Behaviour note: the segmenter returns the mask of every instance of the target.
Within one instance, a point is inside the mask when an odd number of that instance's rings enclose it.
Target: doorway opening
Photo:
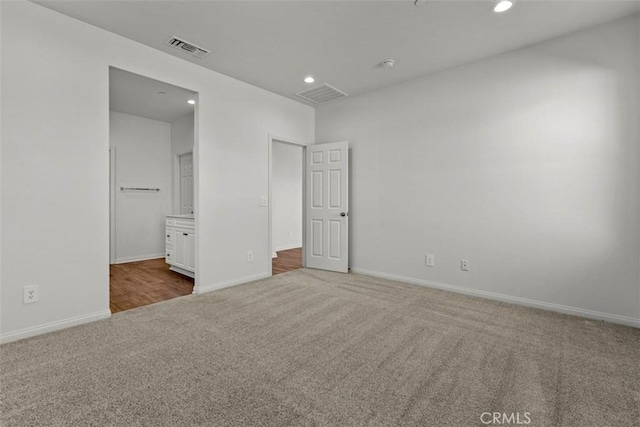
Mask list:
[[[109,179],[110,191],[110,310],[115,313],[185,295],[192,293],[196,276],[195,259],[195,214],[194,173],[195,117],[197,105],[197,92],[115,68],[109,67],[110,167]]]
[[[270,222],[270,250],[272,254],[270,269],[272,275],[280,274],[303,268],[304,264],[304,197],[305,193],[304,178],[304,165],[305,145],[283,139],[270,137]]]
[[[306,145],[290,140],[269,136],[269,195],[268,248],[275,258],[280,258],[279,250],[299,249],[295,252],[286,253],[285,264],[282,269],[275,270],[276,262],[270,261],[268,267],[269,275],[290,271],[303,267],[345,273],[349,272],[349,167],[350,161],[348,141]],[[290,177],[285,185],[279,185],[280,173],[287,173]],[[290,159],[291,167],[282,167],[280,158]],[[295,239],[298,221],[301,221],[300,240]],[[285,215],[300,212],[302,213],[294,219],[288,219]],[[278,152],[296,153],[280,157]],[[286,219],[282,222],[279,218],[280,215]],[[280,202],[281,197],[288,202]]]

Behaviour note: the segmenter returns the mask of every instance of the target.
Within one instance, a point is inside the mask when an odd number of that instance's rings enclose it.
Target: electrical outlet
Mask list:
[[[24,286],[23,291],[23,300],[24,304],[34,303],[38,301],[39,297],[39,289],[38,285],[32,285],[28,286]]]
[[[268,196],[264,195],[262,195],[260,196],[259,205],[262,207],[264,207],[268,206]]]
[[[435,256],[432,254],[427,254],[425,257],[425,265],[429,267],[434,267],[435,261]]]
[[[460,263],[460,267],[462,271],[469,271],[469,261],[465,259],[461,259]]]
[[[247,262],[253,262],[254,258],[253,253],[253,251],[248,251],[247,254]]]

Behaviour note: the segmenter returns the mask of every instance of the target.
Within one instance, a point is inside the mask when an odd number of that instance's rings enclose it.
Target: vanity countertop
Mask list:
[[[167,215],[167,217],[179,218],[188,219],[194,219],[194,214],[170,214],[172,215]]]

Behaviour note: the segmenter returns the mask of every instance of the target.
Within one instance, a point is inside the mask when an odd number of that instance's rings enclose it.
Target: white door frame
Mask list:
[[[269,133],[268,140],[268,248],[267,252],[268,256],[268,267],[267,271],[269,276],[273,276],[272,265],[273,243],[272,222],[272,177],[273,143],[281,143],[301,147],[302,151],[301,161],[302,165],[302,219],[303,230],[302,231],[302,266],[306,267],[305,258],[306,236],[306,182],[306,148],[308,144],[288,138],[273,135]]]
[[[109,147],[109,178],[110,182],[109,207],[110,210],[109,215],[109,229],[110,233],[109,244],[110,253],[109,258],[109,264],[115,264],[117,255],[116,252],[116,178],[116,146]]]

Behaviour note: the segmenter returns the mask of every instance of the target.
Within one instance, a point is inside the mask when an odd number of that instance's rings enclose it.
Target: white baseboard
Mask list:
[[[242,284],[259,280],[266,278],[271,277],[268,273],[260,273],[253,275],[244,277],[214,284],[195,287],[193,293],[196,294],[201,294],[222,289]]]
[[[278,257],[276,252],[275,250],[272,254],[272,259],[273,259]]]
[[[79,325],[109,318],[111,315],[111,310],[104,310],[98,312],[87,314],[49,323],[7,333],[0,335],[0,344],[6,343],[23,339]]]
[[[116,258],[115,264],[121,264],[125,263],[142,261],[161,258],[164,258],[166,254],[163,252],[161,253],[148,255],[132,257]]]
[[[552,311],[591,319],[600,320],[633,327],[640,328],[640,319],[630,317],[611,314],[573,307],[512,296],[485,291],[466,288],[438,282],[385,273],[357,268],[351,268],[351,272],[376,277],[408,283],[416,285],[439,289],[467,295],[480,297],[488,299]]]
[[[296,243],[282,246],[276,247],[275,250],[276,252],[281,251],[299,248],[303,247],[301,241],[300,243]]]

